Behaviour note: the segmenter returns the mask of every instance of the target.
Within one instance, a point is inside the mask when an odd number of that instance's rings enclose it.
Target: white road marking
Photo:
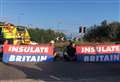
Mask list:
[[[51,75],[49,77],[56,80],[61,80],[61,79],[55,76]]]

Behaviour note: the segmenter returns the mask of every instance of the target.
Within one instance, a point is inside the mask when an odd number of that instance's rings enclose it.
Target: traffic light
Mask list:
[[[82,26],[80,26],[79,29],[79,33],[82,33]]]
[[[86,27],[84,27],[80,26],[79,29],[79,33],[85,33],[86,31]]]
[[[87,32],[86,31],[86,27],[83,27],[83,33]]]

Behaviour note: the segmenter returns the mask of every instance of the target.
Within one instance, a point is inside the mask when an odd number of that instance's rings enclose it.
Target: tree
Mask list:
[[[39,43],[47,43],[52,40],[57,40],[55,39],[59,36],[65,37],[65,34],[60,32],[55,32],[54,30],[48,29],[47,30],[36,28],[28,28],[29,34],[30,32],[31,40],[34,41],[35,41]]]
[[[120,41],[120,23],[118,22],[113,22],[108,24],[106,20],[105,20],[101,22],[101,25],[95,25],[89,28],[87,32],[84,37],[85,40],[89,42],[116,42]]]

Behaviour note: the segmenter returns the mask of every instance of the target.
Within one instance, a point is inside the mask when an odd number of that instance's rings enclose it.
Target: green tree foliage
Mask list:
[[[120,23],[118,22],[107,23],[107,22],[105,19],[103,22],[102,21],[100,25],[95,25],[90,27],[87,31],[84,37],[84,41],[85,40],[89,42],[120,42]]]
[[[0,26],[3,26],[4,24],[4,22],[0,22]]]
[[[47,43],[52,40],[56,40],[56,37],[61,36],[61,37],[65,37],[65,34],[60,32],[55,32],[54,30],[48,29],[47,30],[36,28],[28,28],[29,34],[30,32],[31,40],[34,41],[35,41],[39,43]]]

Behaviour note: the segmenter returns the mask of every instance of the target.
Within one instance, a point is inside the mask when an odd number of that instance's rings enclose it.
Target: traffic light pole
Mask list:
[[[81,33],[81,37],[80,42],[83,43],[83,37],[84,33],[82,31]]]
[[[80,42],[83,43],[83,37],[86,30],[86,27],[84,27],[80,26],[79,30],[80,36]]]

